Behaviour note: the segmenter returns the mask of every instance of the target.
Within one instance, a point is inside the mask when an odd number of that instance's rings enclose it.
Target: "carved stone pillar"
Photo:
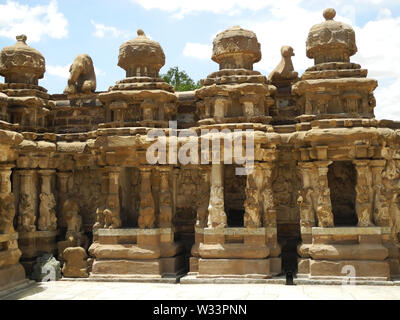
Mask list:
[[[151,99],[147,99],[143,101],[140,107],[142,111],[142,116],[144,121],[150,121],[155,120],[154,117],[154,110],[156,109],[157,105],[155,101]]]
[[[212,164],[211,177],[210,200],[209,207],[208,228],[227,228],[227,216],[224,209],[224,164]]]
[[[52,192],[51,184],[52,178],[55,173],[55,170],[40,170],[41,184],[40,202],[39,211],[38,229],[41,231],[57,231],[57,221],[55,209],[56,205],[54,194]]]
[[[306,233],[311,235],[311,228],[316,227],[316,223],[313,197],[312,196],[315,192],[313,186],[315,184],[315,180],[313,184],[313,179],[314,173],[316,169],[312,162],[306,162],[302,163],[299,163],[298,166],[302,176],[303,186],[299,193],[298,203],[300,211],[300,223],[302,230],[302,234]]]
[[[11,169],[15,166],[11,165],[1,165],[0,168],[0,234],[12,234],[15,232],[13,224],[14,219],[15,215],[14,196],[12,192],[10,177],[12,172]]]
[[[116,229],[121,227],[120,211],[119,188],[119,179],[121,171],[121,168],[115,167],[107,167],[106,171],[108,175],[108,194],[107,199],[106,208],[103,213],[105,222],[105,228]]]
[[[374,192],[372,185],[373,179],[369,160],[356,160],[353,162],[356,167],[357,173],[357,182],[356,191],[357,195],[356,200],[356,210],[359,222],[358,223],[358,227],[364,227],[373,226],[372,219],[372,207]]]
[[[244,222],[244,226],[247,228],[260,228],[262,225],[262,215],[261,198],[260,193],[262,188],[264,175],[261,167],[259,163],[256,163],[252,172],[247,175],[246,194],[246,199],[244,205],[245,209]]]
[[[263,163],[260,164],[262,171],[259,173],[262,178],[260,191],[261,190],[260,200],[262,204],[263,218],[263,224],[265,228],[277,228],[277,220],[274,200],[273,193],[273,179],[272,177],[275,164],[271,163]]]
[[[257,105],[259,101],[259,97],[257,95],[253,94],[254,95],[247,95],[240,98],[239,101],[242,105],[243,115],[245,117],[252,117],[258,115],[256,111],[256,105]]]
[[[231,104],[231,99],[228,97],[216,97],[214,101],[214,118],[220,119],[225,117],[230,104]]]
[[[201,165],[199,169],[201,177],[200,189],[198,193],[197,204],[197,210],[196,227],[201,228],[207,228],[208,213],[208,209],[210,198],[210,166],[206,165]]]
[[[174,218],[176,214],[177,204],[177,183],[179,175],[179,170],[178,168],[174,168],[173,171],[173,196],[172,194],[173,200],[173,216]]]
[[[160,184],[159,203],[159,207],[158,226],[161,228],[172,228],[173,209],[172,206],[172,198],[169,185],[169,179],[171,168],[167,166],[162,166],[158,168],[160,175]]]
[[[152,193],[151,185],[151,181],[152,167],[150,166],[140,166],[141,180],[141,189],[140,196],[141,200],[140,202],[139,217],[138,224],[140,229],[151,229],[155,228],[155,224],[156,220],[155,215],[155,205]]]
[[[317,168],[318,172],[318,188],[319,193],[317,205],[318,227],[325,228],[334,227],[334,217],[332,211],[332,206],[331,202],[330,191],[328,183],[328,176],[327,176],[329,169],[329,165],[332,164],[332,161],[318,161],[314,162]]]
[[[72,172],[57,172],[57,180],[58,202],[58,213],[57,217],[58,221],[58,225],[61,227],[67,227],[67,224],[65,218],[62,213],[62,209],[64,204],[67,199],[68,201],[69,187],[69,183],[70,179],[72,176]]]
[[[389,205],[384,194],[384,189],[382,177],[382,173],[385,168],[386,164],[386,160],[375,160],[371,161],[371,165],[373,180],[374,199],[373,214],[373,220],[377,226],[382,227],[390,227],[390,220]]]
[[[20,190],[19,199],[18,222],[18,226],[17,228],[19,232],[35,232],[36,228],[35,221],[36,223],[35,206],[35,201],[33,197],[34,190],[33,185],[33,180],[34,170],[20,170],[18,172],[20,176]]]

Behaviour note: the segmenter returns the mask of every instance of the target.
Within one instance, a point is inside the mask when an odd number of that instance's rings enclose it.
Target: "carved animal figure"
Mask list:
[[[63,256],[65,263],[62,270],[64,277],[71,278],[86,278],[89,276],[88,271],[87,255],[85,250],[80,247],[72,247],[64,249]]]
[[[245,210],[244,221],[244,225],[249,228],[257,228],[261,227],[261,220],[260,207],[258,202],[257,191],[258,190],[252,189],[247,189],[246,192],[246,196],[247,194],[246,200],[244,204]]]
[[[41,193],[40,196],[40,204],[39,208],[40,216],[38,222],[38,226],[40,231],[56,231],[57,229],[57,223],[56,214],[54,209],[56,205],[55,197],[51,194]]]
[[[104,213],[104,209],[98,208],[96,211],[96,222],[93,227],[93,231],[96,231],[100,229],[104,228],[105,224]]]
[[[224,196],[224,189],[219,186],[213,186],[211,192],[210,203],[209,207],[208,226],[210,228],[225,228],[227,225],[227,219],[226,215],[224,211],[224,201],[222,200]]]
[[[116,229],[120,227],[121,225],[121,221],[119,217],[118,218],[118,214],[113,211],[109,209],[105,209],[103,213],[104,214],[104,218],[105,224],[104,228],[109,229]]]
[[[79,54],[76,58],[70,68],[70,75],[67,86],[64,92],[65,94],[88,93],[96,91],[96,77],[93,62],[90,56],[86,54]]]
[[[148,193],[142,192],[141,195],[141,199],[139,213],[139,217],[138,222],[139,228],[143,229],[150,228],[148,229],[154,228],[155,224],[155,220],[154,203],[152,196]]]
[[[168,190],[160,194],[160,209],[159,218],[159,227],[164,228],[171,227],[172,215],[171,196]]]
[[[289,46],[282,46],[281,51],[282,59],[280,63],[272,72],[269,77],[269,80],[273,83],[274,81],[287,80],[294,80],[298,78],[298,73],[293,71],[295,70],[294,69],[292,61],[292,57],[295,56],[293,48]]]
[[[8,194],[4,197],[0,197],[0,233],[7,234],[11,234],[15,232],[13,225],[14,215],[15,217],[14,197],[12,194]]]
[[[20,197],[19,209],[18,224],[18,228],[17,228],[19,232],[32,232],[36,231],[36,227],[35,224],[36,218],[33,206],[32,205],[31,196],[27,194],[21,194]]]
[[[332,211],[328,207],[324,206],[320,206],[317,210],[318,220],[318,226],[321,228],[327,228],[334,227],[334,219]]]
[[[67,229],[68,233],[77,233],[81,232],[82,224],[82,218],[79,213],[79,207],[78,203],[74,200],[69,199],[64,203],[63,208],[63,214],[67,223]]]

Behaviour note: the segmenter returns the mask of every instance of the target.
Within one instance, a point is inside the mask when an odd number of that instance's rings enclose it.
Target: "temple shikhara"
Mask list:
[[[376,80],[367,77],[368,71],[350,58],[357,53],[356,36],[352,27],[335,20],[336,10],[328,9],[323,13],[324,21],[311,28],[307,40],[307,57],[311,59],[309,68],[300,76],[291,62],[295,52],[291,46],[282,46],[282,60],[268,77],[253,69],[253,65],[262,59],[261,47],[254,32],[235,26],[218,34],[214,40],[212,59],[220,67],[202,81],[200,90],[179,93],[158,75],[166,60],[161,44],[148,38],[143,30],[138,30],[138,37],[120,46],[118,66],[126,71],[126,77],[111,86],[107,92],[97,92],[94,63],[89,55],[79,54],[71,66],[70,76],[64,93],[50,95],[39,83],[47,69],[42,54],[28,45],[30,39],[23,35],[17,36],[17,43],[0,50],[0,75],[5,77],[0,89],[0,291],[21,286],[30,279],[39,281],[76,278],[153,281],[210,282],[226,278],[251,282],[279,278],[290,272],[303,281],[337,281],[349,275],[356,280],[389,282],[400,275],[399,255],[400,211],[400,122],[374,119]],[[196,139],[201,162],[195,163],[165,162],[149,163],[147,154],[157,141],[167,141],[164,153],[168,161],[173,151]],[[245,155],[246,141],[252,140],[250,162],[227,161],[226,147],[221,136],[233,140],[241,136]],[[156,130],[164,135],[154,139],[148,139],[149,132]],[[221,140],[219,152],[211,152],[214,140]],[[200,149],[200,141],[209,143],[209,152]],[[243,168],[247,174],[236,174]]]

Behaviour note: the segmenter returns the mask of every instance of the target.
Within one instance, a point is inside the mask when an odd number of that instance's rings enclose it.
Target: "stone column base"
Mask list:
[[[299,263],[299,271],[298,278],[321,279],[337,279],[338,277],[361,280],[390,281],[390,267],[388,261],[358,261],[354,260],[342,261],[335,261],[319,260],[321,261],[302,259]]]
[[[18,245],[22,253],[21,262],[25,269],[27,275],[31,274],[33,266],[36,262],[36,258],[41,255],[47,253],[51,253],[57,258],[55,254],[57,250],[57,245],[56,238],[59,232],[55,231],[38,231],[34,232],[30,232],[26,233],[22,232],[19,233]]]
[[[26,282],[27,281],[25,272],[24,268],[20,263],[13,265],[0,268],[0,291],[4,291],[13,288],[22,284]]]
[[[267,279],[272,277],[271,272],[271,261],[268,259],[199,259],[199,271],[197,277],[200,278],[239,278],[262,279]]]
[[[183,247],[181,244],[174,242],[174,234],[172,229],[122,229],[108,230],[102,229],[98,231],[98,242],[93,244],[89,250],[90,254],[95,257],[90,278],[107,279],[115,278],[134,279],[146,279],[177,278],[183,273],[185,266],[184,256],[182,255]]]
[[[363,228],[359,227],[349,228],[312,228],[312,244],[306,244],[299,246],[299,254],[303,257],[298,260],[298,278],[304,278],[314,280],[331,280],[345,279],[377,281],[390,281],[391,277],[391,269],[397,268],[396,263],[391,262],[389,258],[389,250],[382,244],[382,240],[385,230],[381,228],[373,227]]]
[[[182,267],[184,260],[183,256],[177,256],[177,257],[148,260],[119,260],[95,261],[92,268],[92,272],[89,278],[116,278],[120,277],[127,278],[138,279],[149,278],[160,279],[166,277],[174,278],[179,276],[183,271]]]

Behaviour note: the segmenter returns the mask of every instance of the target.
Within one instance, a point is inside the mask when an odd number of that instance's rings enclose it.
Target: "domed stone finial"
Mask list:
[[[336,10],[332,8],[328,8],[324,10],[323,14],[324,18],[328,21],[329,20],[333,20],[336,16]]]
[[[142,29],[138,29],[136,38],[128,41],[121,45],[120,50],[118,66],[126,70],[127,77],[158,77],[159,71],[165,64],[165,55],[159,43],[148,38]]]
[[[12,46],[3,48],[0,54],[0,75],[5,76],[5,83],[20,83],[38,85],[38,80],[43,78],[45,71],[45,60],[42,54],[38,51],[26,44],[27,39],[26,35],[23,34],[16,36],[17,43]]]
[[[327,8],[324,12],[325,21],[312,27],[309,33],[307,41],[307,56],[310,58],[315,60],[315,64],[329,63],[334,62],[339,62],[350,63],[350,57],[357,53],[356,38],[354,29],[350,26],[344,23],[334,20],[337,12],[332,8]]]
[[[21,35],[16,36],[16,38],[18,42],[22,42],[26,44],[27,38],[27,36],[23,34]]]
[[[220,70],[227,69],[244,69],[253,70],[253,64],[261,60],[261,47],[254,32],[243,29],[239,26],[235,26],[218,34],[215,38],[213,44],[213,49],[212,60],[220,65]]]

